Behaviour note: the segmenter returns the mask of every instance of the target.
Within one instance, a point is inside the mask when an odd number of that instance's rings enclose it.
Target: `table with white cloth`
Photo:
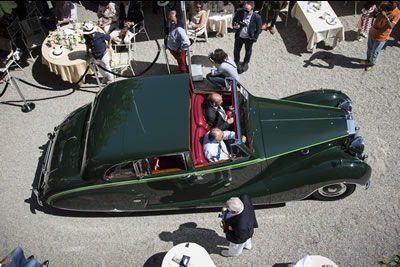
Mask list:
[[[87,50],[83,39],[81,39],[83,33],[81,28],[81,24],[77,23],[76,24],[74,29],[72,24],[68,24],[49,34],[43,43],[41,48],[42,56],[42,63],[48,66],[50,71],[59,75],[60,75],[62,80],[72,83],[74,83],[78,81],[84,73],[90,62],[91,58],[86,52]],[[51,56],[51,53],[53,48],[63,46],[64,53],[58,57]],[[63,38],[65,32],[67,37],[76,38],[76,42],[72,39]],[[70,50],[69,48],[69,39],[74,44]],[[62,40],[60,45],[57,40],[57,34]],[[102,31],[98,26],[96,30],[102,32]],[[92,74],[91,68],[87,74]]]
[[[216,266],[209,255],[207,251],[201,246],[195,243],[188,242],[182,243],[175,246],[167,252],[163,259],[161,267],[179,267],[181,262],[187,265],[183,266],[204,267],[214,267]]]
[[[297,19],[302,26],[307,38],[307,49],[312,51],[314,53],[318,42],[327,40],[333,37],[333,42],[332,46],[334,47],[337,45],[337,41],[341,41],[344,40],[344,27],[327,1],[297,1],[293,8],[291,12],[291,16]],[[335,23],[331,23],[333,18],[336,18]],[[318,4],[321,3],[321,6]]]
[[[217,37],[218,36],[223,36],[228,32],[228,28],[232,28],[232,24],[234,12],[234,6],[230,3],[224,6],[225,5],[220,4],[216,7],[212,9],[210,4],[209,6],[210,1],[206,7],[210,9],[210,13],[207,24],[207,30],[210,32],[216,32]],[[220,2],[222,1],[218,1],[216,2]]]

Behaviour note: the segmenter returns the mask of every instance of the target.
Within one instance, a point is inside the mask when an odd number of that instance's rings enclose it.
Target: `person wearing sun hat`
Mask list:
[[[89,50],[94,59],[96,64],[100,65],[107,70],[111,71],[109,54],[108,51],[109,49],[106,43],[107,40],[110,46],[111,39],[110,35],[99,32],[96,31],[94,26],[90,23],[86,23],[83,28],[83,32],[88,54]],[[99,70],[103,77],[102,83],[106,83],[110,82],[114,80],[114,75],[99,68]]]

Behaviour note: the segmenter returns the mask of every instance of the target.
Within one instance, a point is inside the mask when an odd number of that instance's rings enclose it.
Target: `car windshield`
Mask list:
[[[240,144],[243,136],[247,137],[246,144],[252,151],[253,149],[251,135],[250,136],[249,114],[248,91],[239,83],[233,80],[229,81],[232,95],[232,104],[235,108],[234,113],[234,118],[236,138]]]

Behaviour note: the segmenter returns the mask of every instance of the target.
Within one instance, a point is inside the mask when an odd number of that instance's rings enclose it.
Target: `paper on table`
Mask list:
[[[70,29],[65,29],[64,31],[66,35],[73,35],[74,34],[74,30]]]
[[[306,8],[311,7],[310,3],[308,2],[310,1],[297,1],[297,2],[302,9],[308,9]]]

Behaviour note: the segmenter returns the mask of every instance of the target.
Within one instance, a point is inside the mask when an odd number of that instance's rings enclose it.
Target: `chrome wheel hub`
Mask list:
[[[319,189],[318,190],[319,194],[326,197],[336,197],[341,195],[345,193],[347,189],[347,188],[346,184],[342,183],[338,183],[340,184],[335,184],[323,187]]]

